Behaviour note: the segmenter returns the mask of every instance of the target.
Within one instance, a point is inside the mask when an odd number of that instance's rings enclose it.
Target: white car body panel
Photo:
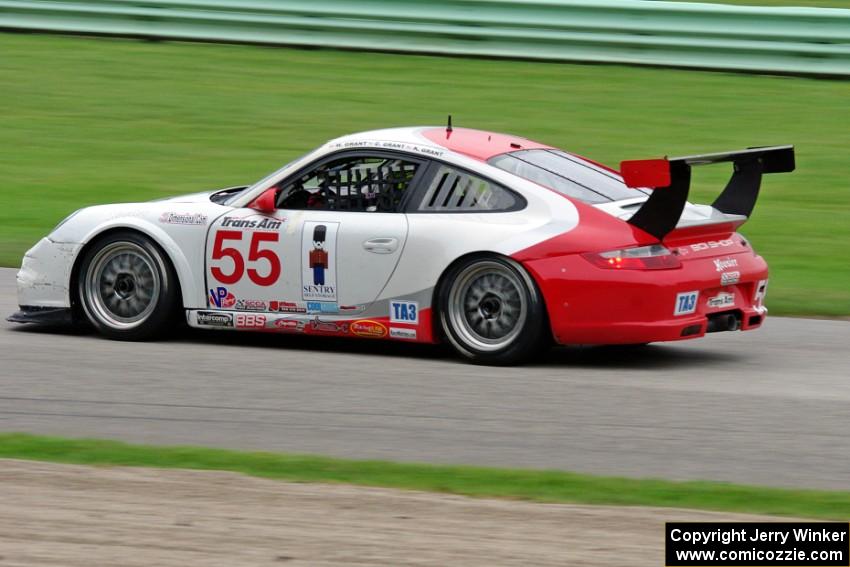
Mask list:
[[[474,252],[493,252],[508,255],[573,229],[578,223],[578,213],[573,203],[554,192],[482,162],[435,145],[420,134],[421,128],[404,128],[362,133],[333,140],[273,173],[235,197],[228,206],[211,202],[209,191],[150,202],[95,206],[80,210],[45,239],[28,252],[18,278],[21,305],[40,307],[70,307],[71,271],[85,245],[107,231],[115,229],[137,230],[154,240],[170,257],[180,282],[185,310],[216,309],[211,293],[219,287],[226,287],[240,297],[262,301],[280,300],[306,302],[303,289],[305,279],[303,233],[304,223],[320,221],[338,223],[338,293],[333,302],[370,314],[386,314],[388,299],[412,298],[429,308],[432,292],[445,268],[455,259]],[[227,285],[212,277],[211,251],[215,235],[225,217],[255,217],[260,213],[248,207],[265,189],[328,154],[349,149],[379,149],[406,152],[418,157],[445,161],[510,187],[524,196],[528,205],[521,211],[498,213],[383,213],[281,210],[271,217],[282,221],[280,242],[273,245],[282,265],[281,279],[272,286],[257,286],[246,280]],[[396,248],[388,254],[365,251],[364,242],[385,237],[396,241]],[[250,238],[228,243],[248,258]],[[227,259],[218,261],[226,274],[234,269]],[[253,267],[261,272],[269,267],[262,263]],[[350,315],[328,313],[330,319]],[[197,318],[189,314],[190,324]]]

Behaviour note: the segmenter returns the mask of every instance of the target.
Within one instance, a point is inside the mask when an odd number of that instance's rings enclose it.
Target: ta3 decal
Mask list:
[[[390,303],[390,312],[389,314],[391,323],[401,323],[418,324],[419,320],[419,316],[418,303],[413,301],[391,300]]]
[[[697,307],[697,300],[699,295],[699,291],[693,291],[691,292],[677,293],[674,311],[674,316],[689,314],[694,313]]]

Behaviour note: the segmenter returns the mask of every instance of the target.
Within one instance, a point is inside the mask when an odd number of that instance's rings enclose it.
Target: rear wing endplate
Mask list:
[[[621,165],[621,174],[626,186],[656,189],[628,222],[661,240],[676,227],[686,204],[689,191],[692,166],[728,162],[733,162],[733,173],[725,188],[711,205],[724,214],[750,216],[757,200],[763,174],[789,172],[795,169],[794,146],[780,146],[749,148],[745,150],[660,159],[623,161]]]

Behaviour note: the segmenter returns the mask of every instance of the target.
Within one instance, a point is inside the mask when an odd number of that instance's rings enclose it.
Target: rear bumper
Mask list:
[[[712,261],[704,259],[686,262],[678,269],[645,271],[635,270],[613,270],[597,268],[578,255],[573,255],[530,261],[525,264],[536,280],[546,301],[553,336],[559,344],[628,344],[682,340],[703,337],[709,329],[709,321],[721,314],[731,314],[739,321],[738,330],[751,330],[760,327],[767,313],[763,303],[768,274],[767,264],[762,258],[749,252],[733,255],[737,262],[738,279],[733,283],[721,284],[721,274]],[[692,308],[677,311],[680,295],[696,293],[696,300]]]

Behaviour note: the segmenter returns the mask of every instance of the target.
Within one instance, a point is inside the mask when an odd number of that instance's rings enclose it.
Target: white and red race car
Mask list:
[[[333,140],[248,187],[238,187],[143,203],[94,206],[76,211],[26,253],[17,277],[20,311],[9,320],[29,323],[88,319],[105,337],[142,341],[174,328],[174,317],[185,317],[190,327],[356,337],[430,343],[446,341],[471,361],[500,364],[519,362],[550,344],[629,344],[697,338],[714,331],[750,330],[764,323],[767,264],[736,231],[754,209],[762,174],[794,170],[794,147],[782,146],[670,159],[622,162],[621,173],[560,149],[514,136],[448,126],[380,129]],[[732,161],[732,179],[711,206],[687,202],[692,165]]]

